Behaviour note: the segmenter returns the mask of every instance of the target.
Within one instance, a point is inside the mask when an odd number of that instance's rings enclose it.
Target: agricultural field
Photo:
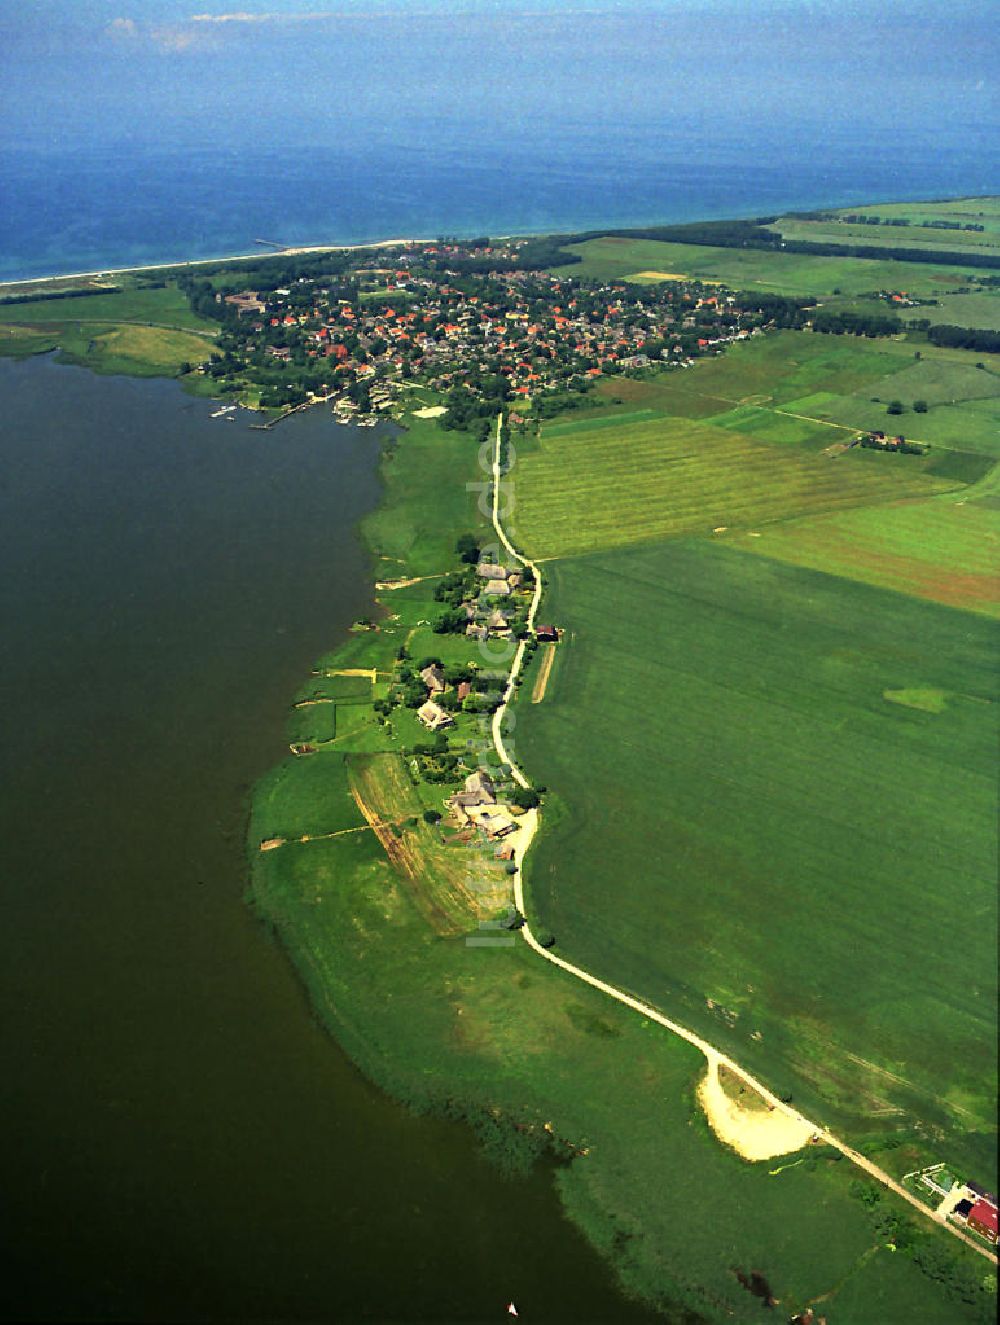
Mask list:
[[[744,551],[884,587],[969,611],[1000,618],[1000,522],[995,511],[975,498],[971,489],[969,496],[950,494],[926,500],[901,502],[802,519],[768,527],[755,536],[736,535],[731,544]]]
[[[803,514],[933,494],[955,486],[954,480],[935,478],[928,457],[886,455],[853,451],[832,456],[804,446],[770,444],[736,428],[720,428],[701,422],[666,418],[637,423],[620,430],[609,427],[589,429],[585,423],[543,433],[539,450],[521,455],[514,471],[515,536],[531,556],[547,558],[636,543],[671,535],[751,528]]]
[[[844,257],[832,257],[671,243],[653,240],[605,236],[566,246],[569,251],[581,255],[582,263],[552,268],[556,273],[600,280],[626,278],[642,281],[687,278],[720,282],[737,289],[759,290],[788,295],[860,294],[882,289],[905,290],[919,296],[932,296],[966,285],[969,273],[957,266]]]
[[[854,1133],[917,1119],[948,1134],[949,1152],[989,1176],[995,1171],[994,1080],[996,627],[988,618],[745,552],[716,540],[678,540],[554,563],[548,568],[551,615],[567,630],[566,657],[545,704],[521,711],[519,753],[534,777],[557,789],[560,809],[529,860],[530,909],[567,958],[667,1008],[726,1048],[775,1089],[790,1091],[804,1110]]]

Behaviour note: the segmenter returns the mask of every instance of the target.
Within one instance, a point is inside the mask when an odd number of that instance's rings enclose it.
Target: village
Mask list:
[[[527,406],[588,389],[599,377],[638,371],[653,365],[683,367],[731,342],[751,336],[767,319],[757,308],[741,308],[737,296],[719,286],[684,280],[645,285],[591,282],[515,267],[518,246],[412,245],[381,252],[379,266],[361,265],[337,277],[304,277],[273,290],[219,288],[215,293],[215,314],[223,324],[215,358],[204,369],[219,390],[236,392],[249,403],[286,408],[314,401],[328,401],[342,418],[359,420],[404,412],[421,386],[447,401],[447,426],[467,427],[482,402],[486,418],[498,402],[513,401]]]
[[[425,782],[453,784],[474,761],[458,789],[442,797],[441,811],[429,811],[431,818],[454,830],[454,840],[467,845],[478,840],[492,849],[493,858],[512,872],[518,867],[518,844],[510,840],[520,829],[523,815],[541,802],[538,790],[505,785],[503,768],[478,759],[476,742],[466,739],[499,705],[508,674],[503,668],[471,663],[445,663],[440,656],[420,659],[414,667],[405,656],[398,660],[390,696],[379,705],[384,718],[395,710],[415,709],[417,721],[435,740],[431,743],[417,741],[406,751],[413,775]],[[530,571],[510,569],[499,561],[481,559],[442,579],[435,594],[444,611],[433,627],[436,633],[456,635],[455,645],[525,639],[529,659],[539,644],[556,645],[561,634],[554,625],[539,625],[530,633],[525,626],[526,605],[531,593]],[[459,738],[452,747],[447,734]]]

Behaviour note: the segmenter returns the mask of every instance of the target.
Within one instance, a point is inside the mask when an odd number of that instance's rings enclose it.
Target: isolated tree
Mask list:
[[[917,400],[913,402],[913,409],[915,413],[924,414],[928,412],[928,403],[924,400]]]
[[[898,400],[891,400],[887,407],[887,415],[900,415],[904,412],[904,408],[902,402]]]

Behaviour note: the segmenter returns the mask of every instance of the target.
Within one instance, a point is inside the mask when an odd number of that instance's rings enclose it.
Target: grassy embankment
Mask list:
[[[790,1167],[746,1164],[714,1141],[695,1104],[693,1092],[703,1065],[697,1052],[537,960],[524,945],[473,947],[465,942],[505,896],[507,876],[492,874],[481,852],[422,820],[421,808],[439,806],[450,786],[412,780],[398,749],[417,738],[411,712],[394,710],[386,727],[370,717],[342,737],[338,700],[335,738],[309,758],[287,759],[257,788],[250,832],[254,902],[261,916],[278,930],[307,982],[319,1015],[368,1074],[405,1101],[468,1118],[495,1154],[510,1162],[546,1146],[571,1160],[556,1177],[566,1209],[611,1261],[629,1289],[663,1305],[681,1300],[711,1319],[756,1319],[761,1304],[740,1285],[735,1271],[761,1270],[788,1311],[831,1292],[842,1325],[870,1320],[870,1303],[881,1300],[895,1319],[984,1320],[993,1300],[981,1286],[986,1268],[930,1230],[901,1232],[920,1239],[920,1256],[956,1257],[952,1272],[966,1286],[957,1292],[886,1248],[892,1231],[874,1221],[899,1212],[888,1196],[868,1214],[844,1162],[813,1152]],[[456,534],[482,528],[468,484],[481,478],[472,441],[417,421],[384,460],[385,501],[365,527],[380,579],[433,575],[452,568]],[[380,631],[355,633],[307,680],[299,697],[328,696],[329,670],[375,667],[374,697],[384,694],[397,649],[479,661],[464,640],[432,635],[434,580],[379,594],[384,610]],[[342,835],[259,851],[261,839],[335,833]],[[317,707],[294,710],[290,739],[306,738]],[[480,733],[464,717],[450,744],[459,755]],[[387,828],[345,832],[362,824],[356,796]],[[560,691],[562,662],[553,677]]]
[[[20,357],[57,350],[64,361],[79,364],[100,373],[140,376],[176,376],[183,363],[199,364],[208,358],[217,327],[192,313],[186,298],[174,284],[155,289],[129,283],[122,291],[0,304],[0,354]]]

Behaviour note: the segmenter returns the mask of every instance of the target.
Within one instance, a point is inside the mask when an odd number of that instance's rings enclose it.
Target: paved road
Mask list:
[[[820,1143],[833,1147],[881,1184],[891,1190],[927,1218],[933,1219],[975,1251],[995,1263],[997,1257],[956,1226],[941,1219],[883,1169],[838,1138],[822,1125],[814,1123],[780,1099],[741,1065],[691,1030],[643,1002],[547,949],[538,942],[526,918],[519,932],[529,947],[543,959],[694,1045],[705,1055],[710,1071],[723,1065],[736,1073],[771,1106],[802,1126]],[[498,418],[492,473],[493,477],[492,520],[498,539],[509,556],[533,572],[535,586],[527,621],[532,630],[542,594],[542,577],[538,565],[515,548],[504,530],[500,516],[500,438],[502,419]],[[503,720],[524,661],[525,641],[521,641],[517,648],[501,703],[493,716],[492,731],[494,745],[501,760],[509,768],[512,778],[522,787],[529,786],[528,780],[507,752],[503,734]],[[523,889],[523,870],[519,869],[514,878],[515,905],[522,916],[526,917]],[[537,826],[537,815],[532,826]]]

